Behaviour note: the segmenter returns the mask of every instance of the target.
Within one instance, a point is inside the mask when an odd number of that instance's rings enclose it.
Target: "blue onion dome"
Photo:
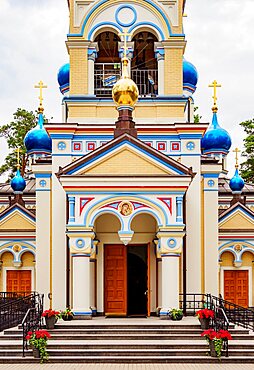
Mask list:
[[[238,167],[236,167],[235,173],[231,180],[230,181],[229,185],[231,190],[233,194],[241,194],[242,190],[244,187],[244,181],[241,176],[240,176],[238,171]]]
[[[196,90],[196,88],[198,80],[198,73],[196,67],[191,63],[183,59],[183,88],[185,92],[187,92],[188,95],[192,95]]]
[[[201,147],[203,151],[203,154],[218,154],[227,155],[230,148],[232,144],[230,136],[226,130],[220,127],[217,117],[217,110],[215,110],[213,114],[213,118],[212,122],[208,128],[206,132],[201,141]]]
[[[26,135],[24,139],[24,143],[28,154],[51,154],[52,150],[52,141],[50,137],[45,129],[43,124],[44,122],[43,114],[41,112],[39,115],[38,122],[37,126],[29,131]]]
[[[19,168],[18,168],[15,176],[11,181],[11,186],[15,194],[22,194],[26,186],[26,183],[23,177],[21,176]]]
[[[59,88],[62,94],[64,94],[69,91],[69,84],[70,76],[69,78],[70,72],[70,64],[68,63],[64,65],[59,69],[59,70],[57,78],[58,78]]]

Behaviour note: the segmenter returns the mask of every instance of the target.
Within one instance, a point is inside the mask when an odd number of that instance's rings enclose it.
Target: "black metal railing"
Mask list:
[[[229,321],[235,324],[243,327],[247,329],[254,330],[254,310],[242,307],[231,302],[224,300],[221,296],[219,297],[211,296],[211,300],[213,300],[214,301],[216,306],[223,308],[224,311]]]
[[[23,357],[25,357],[25,351],[28,350],[28,343],[27,338],[26,340],[29,331],[33,331],[38,330],[42,327],[42,315],[43,311],[44,295],[41,295],[37,294],[36,297],[34,304],[34,307],[29,308],[26,313],[22,321],[23,344]]]
[[[120,79],[121,75],[121,63],[95,63],[94,76],[94,85],[95,95],[98,97],[112,97],[112,89],[115,83]],[[142,97],[155,97],[158,93],[158,69],[131,69],[131,77],[138,87],[139,91],[139,95]]]
[[[4,305],[5,304],[20,298],[25,297],[32,294],[34,292],[0,292],[0,306]]]
[[[25,315],[29,308],[35,307],[38,295],[37,293],[33,293],[28,295],[14,299],[11,300],[5,303],[0,306],[0,331],[10,328],[17,325],[21,323]]]

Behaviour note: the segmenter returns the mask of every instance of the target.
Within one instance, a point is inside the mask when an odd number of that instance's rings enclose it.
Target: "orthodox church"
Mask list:
[[[239,174],[237,159],[235,175],[230,181],[227,177],[227,156],[231,147],[231,138],[219,121],[217,101],[217,81],[211,83],[214,90],[211,123],[194,123],[194,95],[198,81],[197,68],[183,58],[187,41],[183,30],[184,0],[163,1],[159,0],[69,0],[70,24],[66,44],[70,62],[59,69],[58,78],[62,96],[62,123],[44,123],[42,101],[43,82],[39,82],[41,96],[37,126],[25,135],[25,144],[29,158],[29,177],[25,181],[18,170],[11,184],[2,184],[0,190],[0,283],[2,291],[37,291],[45,294],[45,306],[60,309],[70,306],[77,317],[89,318],[93,315],[120,316],[149,316],[159,312],[162,319],[171,308],[177,308],[187,293],[210,293],[245,307],[254,306],[253,272],[254,248],[254,186],[243,181]]]

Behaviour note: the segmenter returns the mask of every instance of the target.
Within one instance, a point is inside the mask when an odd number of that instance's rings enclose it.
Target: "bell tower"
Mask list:
[[[69,66],[65,65],[59,73],[60,90],[64,95],[63,103],[64,109],[64,121],[70,122],[110,124],[116,121],[117,114],[112,97],[112,88],[122,75],[121,59],[124,51],[124,34],[127,35],[127,54],[130,78],[137,84],[139,92],[139,98],[134,114],[134,118],[137,124],[167,124],[186,121],[188,106],[191,100],[189,96],[195,91],[197,81],[189,81],[183,71],[184,67],[183,59],[186,43],[183,27],[183,16],[185,1],[181,0],[164,1],[160,0],[147,0],[143,1],[133,0],[126,1],[118,0],[68,0],[70,16],[70,25],[66,43],[69,56]],[[189,64],[187,74],[194,74]]]

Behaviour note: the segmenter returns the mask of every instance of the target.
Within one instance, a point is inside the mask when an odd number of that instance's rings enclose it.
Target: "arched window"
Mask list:
[[[112,88],[116,81],[120,78],[121,74],[121,60],[118,53],[120,39],[116,34],[110,31],[104,31],[97,36],[95,40],[98,45],[98,55],[95,62],[95,96],[111,96]]]
[[[158,93],[158,69],[157,60],[155,54],[155,47],[154,43],[158,41],[155,35],[147,31],[137,33],[132,40],[134,43],[134,53],[132,61],[132,78],[138,86],[140,95],[142,96],[155,95]]]

